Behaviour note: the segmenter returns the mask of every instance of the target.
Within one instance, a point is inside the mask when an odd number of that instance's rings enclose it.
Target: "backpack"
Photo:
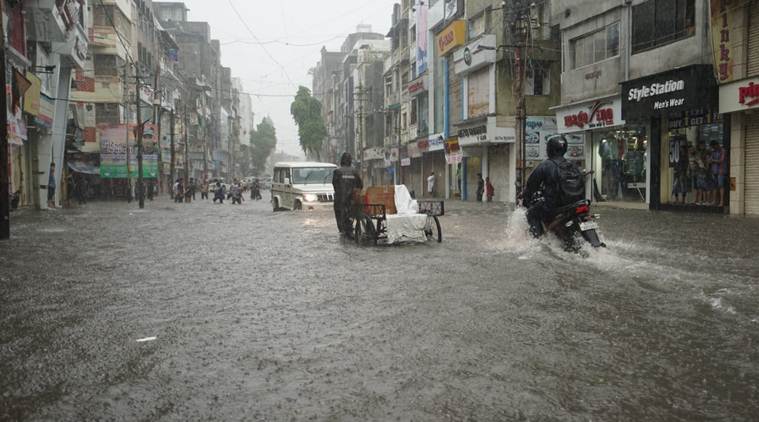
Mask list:
[[[562,204],[565,205],[582,199],[585,194],[585,177],[578,167],[573,162],[566,160],[562,162],[558,163],[552,160],[558,169],[559,175],[559,179],[557,189],[557,193]]]

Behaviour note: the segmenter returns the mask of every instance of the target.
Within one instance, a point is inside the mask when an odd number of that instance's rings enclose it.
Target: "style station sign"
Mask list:
[[[557,128],[559,133],[570,133],[596,129],[612,127],[624,125],[624,121],[621,116],[622,112],[622,102],[620,97],[599,100],[559,109],[556,114],[557,122]]]
[[[759,77],[756,77],[727,84],[721,86],[719,92],[719,112],[723,114],[759,108]]]
[[[640,119],[646,119],[657,115],[665,116],[698,108],[710,109],[715,101],[716,82],[711,65],[693,65],[667,72],[629,81],[622,83],[622,117],[627,120]]]

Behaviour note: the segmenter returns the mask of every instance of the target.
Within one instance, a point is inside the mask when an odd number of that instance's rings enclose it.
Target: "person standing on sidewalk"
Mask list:
[[[478,180],[478,184],[476,193],[477,197],[477,202],[482,202],[484,192],[485,188],[485,182],[482,177],[482,173],[478,173],[477,176]]]
[[[433,171],[427,179],[427,192],[429,196],[430,197],[434,198],[435,196],[435,189],[436,179],[434,171]]]
[[[55,162],[51,162],[50,166],[49,175],[49,179],[47,188],[48,190],[48,208],[56,208],[55,203],[56,181],[55,175],[55,171],[56,167]]]
[[[486,191],[487,202],[491,202],[493,201],[494,193],[494,187],[491,182],[488,176],[485,181],[485,185]]]

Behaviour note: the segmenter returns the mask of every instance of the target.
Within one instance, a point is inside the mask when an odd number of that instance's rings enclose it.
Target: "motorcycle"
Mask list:
[[[591,201],[586,199],[582,199],[571,204],[552,210],[551,215],[543,219],[542,224],[544,233],[552,233],[560,239],[567,251],[579,252],[581,245],[578,241],[581,238],[588,243],[594,248],[603,248],[607,246],[602,242],[598,234],[599,227],[598,220],[601,216],[591,213]],[[545,200],[539,193],[531,204],[538,207]]]

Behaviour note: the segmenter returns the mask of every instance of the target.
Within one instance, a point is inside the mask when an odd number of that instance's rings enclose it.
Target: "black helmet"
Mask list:
[[[350,167],[352,164],[352,158],[351,154],[346,152],[342,154],[340,161],[340,165],[344,167]]]
[[[562,135],[553,135],[548,139],[547,144],[547,154],[549,158],[561,157],[565,155],[568,149],[566,138]]]

